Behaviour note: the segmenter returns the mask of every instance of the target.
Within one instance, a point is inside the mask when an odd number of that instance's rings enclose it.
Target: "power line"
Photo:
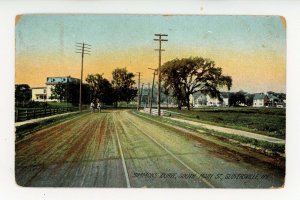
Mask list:
[[[75,53],[80,53],[81,55],[81,72],[80,85],[79,102],[79,109],[81,113],[82,111],[82,85],[83,71],[84,55],[90,55],[91,51],[91,45],[84,43],[76,43],[76,46],[75,44],[76,49]]]
[[[159,38],[155,38],[154,41],[158,41],[159,43],[159,48],[157,49],[155,49],[155,51],[159,51],[159,55],[158,72],[158,94],[157,98],[158,112],[158,116],[161,116],[160,104],[161,96],[160,94],[161,90],[161,52],[166,50],[161,48],[161,42],[165,42],[169,41],[167,39],[163,39],[162,37],[166,37],[169,35],[165,34],[153,34]]]

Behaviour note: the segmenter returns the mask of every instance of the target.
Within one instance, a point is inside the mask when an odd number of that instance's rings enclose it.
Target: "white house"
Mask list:
[[[32,89],[31,87],[32,95],[32,100],[35,101],[42,102],[46,101],[46,87],[33,87]]]
[[[190,101],[192,105],[192,107],[205,107],[207,103],[207,100],[206,95],[203,94],[199,92],[197,92],[190,96]]]
[[[222,91],[221,96],[223,100],[224,101],[221,101],[217,98],[213,98],[208,95],[205,95],[201,93],[196,93],[192,96],[191,101],[193,107],[207,107],[205,106],[214,107],[228,107],[229,105],[229,93],[223,92]]]
[[[221,99],[222,97],[223,101],[221,101],[217,98],[209,97],[211,96],[207,95],[207,106],[214,107],[228,107],[229,105],[229,94],[225,92],[222,92],[221,95]]]
[[[253,107],[263,107],[267,105],[268,100],[268,96],[266,94],[262,93],[258,93],[254,95],[253,102]]]

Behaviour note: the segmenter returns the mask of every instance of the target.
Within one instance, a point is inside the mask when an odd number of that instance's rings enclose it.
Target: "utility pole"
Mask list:
[[[143,90],[144,83],[142,83],[140,94],[140,96],[139,103],[140,103],[139,107],[141,107],[142,100]]]
[[[150,102],[150,83],[148,83],[148,92],[147,99],[146,108],[149,106]]]
[[[169,41],[166,39],[161,38],[164,36],[168,37],[167,36],[169,35],[165,34],[156,34],[154,35],[159,37],[157,38],[155,38],[154,41],[158,41],[159,43],[159,48],[157,49],[155,49],[155,51],[159,51],[159,56],[158,73],[158,94],[157,98],[158,108],[158,116],[161,116],[160,104],[161,96],[160,94],[161,90],[160,91],[161,87],[161,52],[166,50],[161,48],[161,42],[164,41]]]
[[[153,91],[155,79],[155,76],[157,72],[157,69],[147,68],[154,71],[153,74],[153,79],[151,92],[150,103],[150,112],[149,110],[151,116],[152,114],[152,109],[153,95]]]
[[[84,43],[76,43],[76,53],[80,53],[81,55],[81,74],[80,83],[79,102],[79,109],[81,113],[82,111],[82,86],[83,70],[84,56],[85,54],[90,55],[91,51],[91,45]]]
[[[140,104],[140,80],[141,72],[137,72],[138,76],[138,93],[137,106],[137,110],[139,110]]]

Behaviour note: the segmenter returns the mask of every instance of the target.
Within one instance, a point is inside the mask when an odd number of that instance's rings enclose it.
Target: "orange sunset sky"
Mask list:
[[[151,83],[152,73],[147,67],[156,68],[158,64],[158,53],[154,50],[158,44],[153,40],[155,32],[168,34],[168,42],[163,43],[163,47],[166,51],[162,54],[162,63],[171,59],[198,56],[214,60],[217,66],[222,67],[224,74],[232,76],[233,82],[232,91],[243,90],[249,92],[265,92],[270,90],[284,93],[286,89],[286,39],[285,20],[277,16],[171,16],[149,15],[24,15],[16,18],[16,84],[26,83],[33,87],[45,85],[46,78],[52,76],[65,76],[80,77],[80,65],[81,59],[80,55],[75,53],[75,42],[85,42],[92,45],[92,54],[86,56],[84,62],[84,78],[87,74],[100,73],[110,80],[112,70],[117,67],[125,67],[132,72],[142,72],[142,83]]]

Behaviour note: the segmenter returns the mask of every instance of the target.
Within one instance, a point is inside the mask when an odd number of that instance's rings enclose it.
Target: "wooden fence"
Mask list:
[[[25,121],[26,120],[39,118],[63,113],[70,112],[78,111],[78,108],[74,107],[63,107],[59,108],[16,108],[15,111],[15,122]]]

